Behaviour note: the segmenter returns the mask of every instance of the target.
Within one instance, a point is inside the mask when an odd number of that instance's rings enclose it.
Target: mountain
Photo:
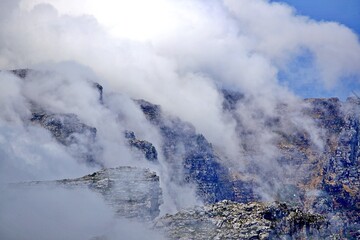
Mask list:
[[[196,198],[206,205],[182,210],[177,213],[163,216],[155,221],[154,228],[165,232],[170,239],[267,239],[287,237],[296,239],[301,238],[313,238],[320,239],[329,237],[355,239],[360,237],[360,127],[360,99],[350,98],[343,102],[336,98],[322,99],[306,99],[301,102],[302,106],[298,112],[299,116],[318,132],[322,142],[318,145],[311,132],[289,117],[290,107],[287,103],[278,104],[276,117],[269,118],[260,114],[264,129],[272,134],[273,140],[271,146],[277,150],[272,166],[265,166],[261,146],[255,144],[257,136],[237,113],[238,106],[247,103],[243,93],[227,90],[219,90],[223,97],[223,112],[235,119],[237,132],[243,144],[243,155],[245,159],[261,159],[248,162],[240,169],[230,167],[225,160],[229,157],[223,154],[189,123],[163,112],[162,107],[141,99],[133,101],[143,113],[148,123],[158,131],[162,139],[162,145],[157,148],[151,139],[137,139],[134,129],[128,129],[122,133],[129,147],[140,154],[153,166],[165,165],[168,170],[168,180],[179,186],[195,186]],[[101,194],[120,216],[145,219],[150,221],[159,216],[163,196],[159,176],[147,169],[136,167],[121,166],[117,168],[105,169],[81,178],[60,180],[53,182],[39,182],[35,184],[55,184],[67,187],[89,188]],[[32,102],[30,122],[44,128],[77,159],[91,166],[104,167],[100,159],[102,149],[97,143],[97,129],[80,121],[75,113],[51,112],[42,108],[41,103]],[[103,105],[107,98],[100,83],[88,82],[98,93],[98,102]],[[29,69],[11,71],[20,78],[26,80]],[[270,203],[263,195],[270,196],[274,203]],[[164,162],[159,162],[159,155],[164,156]]]

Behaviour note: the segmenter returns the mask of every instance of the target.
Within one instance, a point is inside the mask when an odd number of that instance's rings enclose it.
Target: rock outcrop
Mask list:
[[[254,202],[246,204],[236,203],[225,200],[217,203],[195,208],[183,210],[173,215],[166,215],[156,221],[154,227],[165,232],[169,239],[323,239],[330,236],[327,230],[327,222],[322,216],[314,214],[305,213],[298,209],[288,207],[286,204],[275,203],[271,204],[259,203]]]
[[[60,143],[67,146],[72,155],[82,160],[88,164],[93,165],[99,164],[99,161],[96,160],[96,154],[99,149],[96,145],[96,128],[84,124],[79,120],[75,114],[58,114],[48,113],[43,111],[41,112],[33,112],[32,115],[31,122],[39,125],[51,132],[52,136]]]
[[[144,140],[140,140],[135,137],[135,133],[131,131],[126,131],[125,134],[125,138],[128,139],[128,142],[131,147],[136,149],[140,151],[145,157],[148,160],[152,162],[156,162],[158,161],[157,156],[157,151],[153,144],[149,142]]]
[[[148,169],[122,166],[122,167],[104,169],[82,177],[74,179],[66,179],[54,181],[41,181],[17,184],[19,186],[24,186],[33,187],[46,185],[47,186],[53,185],[57,187],[62,187],[74,189],[89,189],[102,195],[106,203],[112,207],[116,215],[120,217],[131,218],[143,221],[150,221],[159,215],[162,202],[162,192],[159,183],[159,177],[153,172]]]

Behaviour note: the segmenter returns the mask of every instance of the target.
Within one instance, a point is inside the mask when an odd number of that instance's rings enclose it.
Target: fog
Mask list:
[[[43,239],[95,239],[101,237],[105,239],[119,239],[119,235],[123,239],[141,240],[146,238],[157,239],[164,239],[160,234],[150,230],[143,224],[129,221],[124,219],[115,218],[111,208],[105,204],[102,198],[89,190],[75,190],[59,188],[39,186],[32,189],[28,186],[14,189],[4,188],[1,189],[3,193],[0,198],[0,232],[2,238],[11,240],[20,239],[38,240]]]
[[[280,156],[275,144],[277,137],[273,128],[268,127],[269,120],[278,119],[285,130],[290,133],[300,129],[308,134],[313,144],[320,152],[324,145],[321,131],[301,112],[305,105],[293,87],[313,83],[325,90],[333,91],[350,83],[359,86],[360,68],[360,46],[358,36],[345,26],[334,22],[318,22],[305,16],[297,15],[296,10],[286,4],[270,2],[265,0],[218,0],[204,1],[196,0],[112,1],[79,0],[75,2],[68,0],[5,0],[0,2],[0,69],[5,70],[24,68],[35,69],[23,80],[3,70],[0,74],[0,183],[39,180],[50,180],[83,176],[100,168],[124,165],[147,167],[157,172],[160,176],[164,197],[162,213],[170,212],[199,203],[193,186],[181,186],[170,181],[172,172],[163,155],[159,151],[159,166],[140,158],[130,150],[122,133],[126,130],[133,130],[138,138],[150,141],[157,149],[161,149],[163,139],[157,129],[148,122],[133,99],[143,99],[161,106],[163,113],[190,123],[211,143],[224,165],[236,172],[246,172],[252,163],[260,168],[258,181],[269,175],[274,179],[270,188],[267,181],[260,187],[265,199],[271,199],[272,185],[280,179],[287,166],[280,166],[275,160]],[[100,166],[90,166],[78,159],[75,153],[81,151],[83,145],[74,146],[70,149],[58,143],[49,132],[30,122],[32,108],[37,105],[51,113],[75,113],[81,122],[97,129],[96,146],[93,151]],[[222,88],[242,93],[244,97],[232,113],[223,110]],[[104,103],[100,104],[97,89],[92,86],[95,81],[104,86]],[[279,105],[286,103],[286,111],[279,111]],[[296,64],[298,59],[305,56],[305,63]],[[289,76],[284,80],[279,77],[282,72]],[[292,72],[307,72],[300,77]]]

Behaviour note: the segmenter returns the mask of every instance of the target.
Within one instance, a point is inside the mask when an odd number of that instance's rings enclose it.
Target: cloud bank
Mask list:
[[[355,83],[359,84],[360,45],[356,35],[349,29],[336,23],[326,22],[317,22],[302,16],[297,16],[295,10],[285,4],[271,3],[263,0],[249,1],[245,0],[239,1],[154,1],[152,8],[144,0],[131,4],[126,1],[105,1],[100,4],[95,1],[83,0],[78,3],[67,1],[24,0],[1,25],[1,68],[32,67],[45,62],[75,61],[92,69],[100,78],[105,88],[124,93],[134,98],[143,98],[162,105],[164,109],[194,124],[200,132],[206,133],[211,142],[215,142],[221,132],[228,137],[226,143],[233,141],[233,123],[229,122],[221,116],[221,98],[217,90],[218,86],[236,89],[256,98],[265,110],[272,113],[276,100],[294,97],[291,91],[292,81],[302,81],[298,79],[287,79],[285,85],[279,82],[277,74],[281,71],[286,71],[287,63],[305,52],[310,50],[314,65],[312,76],[319,76],[310,80],[320,82],[326,88],[333,88],[342,84],[344,77],[357,75]],[[139,40],[131,35],[125,36],[128,27],[139,31],[146,30],[150,32]],[[162,22],[173,23],[159,32],[157,23],[151,20],[155,14],[162,16]],[[130,10],[132,17],[125,15],[120,14]],[[209,120],[205,122],[201,119],[205,114]],[[224,144],[222,148],[227,148],[230,144]],[[118,30],[112,31],[115,26]]]
[[[261,0],[219,1],[188,1],[156,0],[150,5],[145,1],[136,1],[136,5],[127,1],[106,1],[101,3],[91,0],[83,0],[75,3],[64,0],[23,0],[18,2],[2,1],[3,13],[0,24],[0,68],[5,69],[23,68],[50,69],[52,65],[66,61],[68,67],[55,67],[66,73],[66,80],[52,76],[43,77],[35,76],[33,81],[26,82],[21,95],[17,87],[17,80],[6,86],[4,91],[20,95],[18,100],[11,104],[8,95],[2,94],[6,118],[14,118],[8,111],[28,113],[22,96],[40,102],[53,111],[75,113],[87,124],[97,127],[104,151],[103,161],[111,166],[118,163],[114,156],[123,155],[125,160],[131,158],[126,148],[116,147],[123,137],[109,133],[122,131],[123,127],[116,123],[117,115],[95,103],[95,92],[86,88],[84,79],[96,79],[110,92],[114,92],[112,99],[119,93],[130,98],[142,98],[161,105],[164,111],[191,123],[212,142],[217,149],[235,162],[239,162],[239,156],[242,152],[241,139],[236,131],[237,123],[233,117],[223,113],[221,88],[232,89],[243,93],[247,101],[239,107],[238,114],[240,119],[260,135],[255,139],[262,139],[265,135],[261,133],[263,120],[256,114],[260,112],[267,117],[277,117],[276,108],[282,101],[297,107],[298,98],[291,88],[292,81],[300,79],[287,79],[286,85],[277,78],[280,71],[287,71],[288,63],[307,50],[313,58],[312,76],[327,89],[343,84],[344,77],[352,76],[359,85],[360,61],[360,45],[356,35],[347,27],[331,22],[317,22],[303,16],[296,15],[296,11],[288,5]],[[145,122],[133,105],[127,112],[140,123]],[[141,132],[148,138],[150,133],[144,127]],[[144,32],[143,36],[136,36],[135,32]],[[157,134],[153,129],[151,135]]]
[[[120,237],[126,239],[139,240],[147,238],[158,239],[165,239],[158,233],[149,229],[143,224],[122,219],[115,218],[111,208],[103,203],[102,198],[89,190],[73,190],[58,188],[48,188],[39,186],[32,189],[19,188],[15,189],[1,188],[3,193],[0,199],[0,232],[2,238],[11,240],[20,239],[39,240],[54,239],[91,239],[102,238],[112,240]]]

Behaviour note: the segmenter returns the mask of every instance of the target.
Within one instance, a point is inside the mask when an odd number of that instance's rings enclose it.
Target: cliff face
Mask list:
[[[314,175],[316,179],[321,179],[316,187],[322,191],[320,195],[315,199],[312,206],[315,211],[325,214],[331,215],[331,218],[337,221],[343,236],[356,237],[360,237],[359,227],[360,229],[360,194],[359,190],[360,182],[360,178],[359,127],[359,115],[360,105],[358,101],[354,99],[349,99],[344,104],[335,99],[329,99],[327,100],[312,100],[312,105],[315,109],[323,105],[323,109],[318,111],[317,119],[319,125],[327,129],[327,143],[321,164],[322,168]]]
[[[178,234],[201,239],[208,239],[205,232],[210,231],[213,237],[251,238],[256,231],[257,237],[281,236],[286,235],[308,237],[315,233],[319,236],[337,233],[339,237],[354,239],[360,236],[360,190],[360,147],[360,103],[358,99],[348,99],[345,103],[331,97],[330,99],[306,99],[301,114],[311,120],[321,134],[322,148],[315,147],[310,134],[292,123],[291,127],[285,126],[290,122],[286,118],[286,104],[279,106],[280,117],[264,121],[265,126],[277,137],[274,145],[279,153],[274,163],[283,168],[283,174],[276,176],[274,181],[278,181],[278,185],[274,190],[273,196],[278,200],[308,211],[321,214],[330,222],[328,230],[307,232],[306,225],[313,223],[305,221],[314,218],[320,220],[314,215],[292,222],[287,218],[299,211],[288,208],[280,219],[274,221],[265,217],[268,206],[260,204],[248,205],[238,205],[234,203],[226,202],[208,206],[199,210],[189,210],[164,218],[155,225],[166,230],[171,238],[177,238]],[[130,129],[124,133],[124,138],[132,148],[141,153],[153,164],[160,164],[158,160],[159,153],[163,156],[170,172],[170,180],[180,185],[195,184],[198,197],[204,202],[212,204],[224,200],[251,204],[256,201],[261,201],[259,190],[260,181],[267,182],[267,172],[259,172],[260,167],[255,164],[243,172],[235,172],[223,165],[222,156],[217,155],[211,143],[191,125],[176,117],[165,114],[159,106],[143,100],[135,100],[146,118],[160,132],[164,144],[157,150],[151,142],[151,139],[143,140],[136,138],[136,134]],[[56,183],[71,187],[88,187],[102,194],[107,202],[112,205],[119,215],[152,219],[158,215],[161,202],[161,193],[158,177],[147,170],[134,168],[120,167],[122,168],[104,170],[78,179],[57,181]],[[55,113],[42,111],[41,106],[33,105],[32,117],[29,121],[48,130],[59,143],[65,145],[73,155],[89,164],[102,166],[97,154],[100,150],[96,145],[97,132],[96,128],[83,124],[74,113]],[[245,140],[253,138],[252,133],[236,116],[237,104],[245,100],[242,94],[229,91],[222,91],[224,98],[223,111],[233,115],[237,123],[237,131],[244,142],[246,154],[251,155],[257,146],[253,146]],[[256,219],[256,228],[252,229],[248,218],[228,221],[224,213],[230,211],[245,214],[250,206],[257,211],[248,213]],[[103,89],[100,84],[92,83],[99,93],[99,101],[103,104]],[[13,73],[22,78],[26,78],[28,70],[14,70]],[[214,221],[218,221],[222,216],[225,222],[219,227]],[[292,223],[302,227],[293,232]],[[199,226],[188,228],[194,220]],[[261,176],[255,182],[253,175]],[[275,209],[282,208],[278,204]],[[288,173],[286,169],[294,170]]]
[[[225,199],[234,200],[234,195],[228,170],[218,162],[219,160],[210,144],[203,135],[197,133],[193,126],[178,119],[170,116],[165,116],[162,112],[160,106],[152,104],[143,100],[136,100],[148,120],[160,131],[164,144],[161,150],[166,160],[173,172],[174,177],[172,180],[180,184],[189,183],[195,183],[197,187],[197,193],[202,200],[208,203],[213,203]]]

